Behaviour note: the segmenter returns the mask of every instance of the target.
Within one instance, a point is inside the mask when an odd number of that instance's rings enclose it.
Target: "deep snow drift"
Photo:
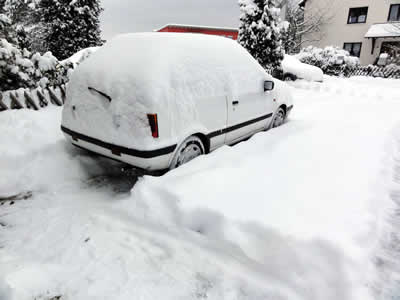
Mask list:
[[[263,133],[233,147],[225,147],[158,178],[141,177],[130,192],[134,180],[123,176],[115,163],[102,159],[90,157],[83,151],[73,148],[65,142],[59,129],[61,109],[51,108],[39,112],[27,111],[8,111],[0,114],[0,127],[3,134],[0,149],[0,196],[7,196],[32,190],[33,196],[25,200],[6,201],[0,208],[0,299],[20,300],[45,299],[60,295],[65,299],[322,299],[370,299],[393,296],[399,272],[393,240],[386,238],[396,231],[396,222],[386,223],[387,216],[393,216],[399,188],[398,169],[400,92],[399,81],[367,78],[342,79],[326,77],[324,83],[295,82],[292,87],[295,98],[295,108],[288,123],[280,128]]]

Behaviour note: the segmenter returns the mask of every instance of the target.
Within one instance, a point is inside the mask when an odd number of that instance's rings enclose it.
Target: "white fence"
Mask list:
[[[58,106],[62,106],[64,104],[66,95],[65,90],[65,86],[59,86],[57,87],[51,87],[44,89],[40,88],[32,89],[21,89],[13,91],[8,91],[0,93],[0,111],[3,111],[11,109],[24,109],[22,108],[37,110],[46,107],[50,104]]]

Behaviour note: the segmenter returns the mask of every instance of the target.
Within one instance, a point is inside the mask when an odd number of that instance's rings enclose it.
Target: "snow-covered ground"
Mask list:
[[[0,197],[30,192],[19,197],[24,199],[2,202],[0,209],[0,300],[50,299],[60,295],[62,300],[115,299],[332,299],[393,299],[400,294],[400,220],[400,82],[393,80],[362,78],[345,79],[326,77],[323,83],[295,82],[292,86],[296,104],[288,123],[277,129],[261,133],[233,147],[224,147],[160,177],[132,178],[122,173],[117,163],[93,157],[65,143],[59,128],[62,110],[54,107],[37,112],[24,110],[0,112]]]

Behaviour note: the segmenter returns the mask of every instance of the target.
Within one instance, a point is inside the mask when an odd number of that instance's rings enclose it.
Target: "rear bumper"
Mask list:
[[[139,150],[116,145],[99,140],[71,130],[61,125],[61,129],[68,140],[73,144],[77,146],[118,161],[124,162],[138,168],[146,170],[163,170],[169,168],[169,163],[177,145],[174,145],[162,148],[151,150]]]

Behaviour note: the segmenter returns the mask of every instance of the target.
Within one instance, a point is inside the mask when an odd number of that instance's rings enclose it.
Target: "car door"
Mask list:
[[[225,96],[217,96],[207,97],[200,99],[196,102],[196,108],[198,119],[200,123],[208,132],[208,137],[210,141],[210,150],[213,150],[225,144],[226,133],[227,119],[228,114],[227,111],[227,103],[228,97],[224,95]]]
[[[265,128],[269,123],[268,119],[272,117],[273,105],[272,93],[269,91],[264,92],[262,81],[258,90],[251,93],[242,94],[235,97],[230,97],[228,104],[228,120],[226,140],[227,144],[233,143],[249,135]]]

